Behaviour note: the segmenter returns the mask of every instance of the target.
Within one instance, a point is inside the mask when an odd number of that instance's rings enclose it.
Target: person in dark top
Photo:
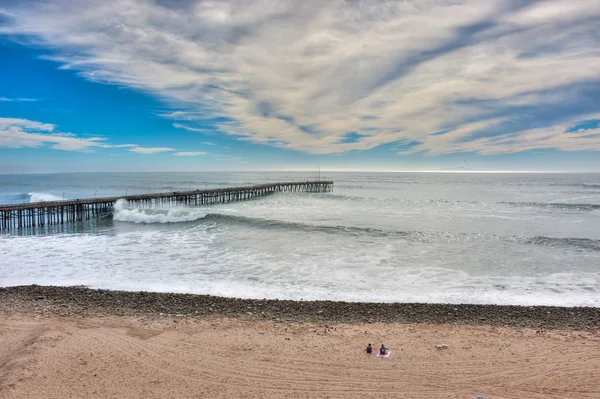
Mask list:
[[[386,354],[387,351],[387,347],[386,349],[382,343],[379,353],[381,356],[382,354],[382,356]]]
[[[371,354],[373,350],[373,349],[370,343],[369,343],[366,349],[366,353],[369,354]]]

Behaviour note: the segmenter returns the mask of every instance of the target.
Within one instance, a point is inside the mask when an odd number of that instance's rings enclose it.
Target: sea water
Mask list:
[[[334,181],[333,193],[278,193],[251,201],[189,208],[135,209],[120,201],[111,216],[90,222],[0,234],[0,287],[27,284],[82,285],[98,288],[198,293],[248,298],[309,299],[359,301],[575,305],[600,306],[600,174],[446,173],[327,173],[323,178]],[[159,173],[0,175],[0,203],[17,203],[223,187],[282,181],[304,181],[317,178],[315,173]]]

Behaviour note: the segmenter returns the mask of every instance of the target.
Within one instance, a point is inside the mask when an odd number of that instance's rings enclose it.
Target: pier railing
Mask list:
[[[112,213],[114,205],[120,199],[126,200],[129,206],[149,208],[156,207],[185,206],[198,206],[247,200],[256,198],[277,192],[330,192],[333,188],[333,181],[308,181],[304,182],[285,182],[204,190],[192,190],[110,197],[69,200],[8,205],[0,205],[0,230],[10,230],[40,226],[55,225],[92,219]]]

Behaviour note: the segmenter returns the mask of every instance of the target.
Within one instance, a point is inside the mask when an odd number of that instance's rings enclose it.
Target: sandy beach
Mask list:
[[[70,290],[45,290],[56,294],[54,300],[38,295],[44,287],[0,289],[0,397],[7,398],[313,398],[473,398],[479,393],[485,398],[600,398],[600,337],[596,324],[583,328],[555,327],[542,329],[513,325],[499,326],[479,320],[471,325],[460,323],[423,323],[388,321],[305,321],[294,316],[261,318],[249,311],[242,316],[217,314],[196,316],[177,315],[147,311],[124,315],[123,306],[115,301],[112,312],[101,306],[90,312],[78,288]],[[383,343],[393,351],[388,360],[362,354],[362,349],[368,342],[377,347]],[[70,307],[79,307],[75,315],[63,310]],[[71,300],[59,297],[71,291]]]

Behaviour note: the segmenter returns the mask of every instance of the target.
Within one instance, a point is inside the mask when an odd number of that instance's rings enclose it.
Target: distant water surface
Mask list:
[[[0,234],[0,286],[27,284],[84,285],[101,288],[199,293],[240,297],[377,301],[573,305],[600,306],[600,174],[394,173],[328,173],[320,177],[335,181],[333,194],[279,193],[253,201],[203,207],[143,210],[118,207],[112,217],[88,223],[16,233]],[[317,178],[315,173],[125,173],[99,174],[0,175],[0,204],[209,188],[280,181],[303,181]]]

